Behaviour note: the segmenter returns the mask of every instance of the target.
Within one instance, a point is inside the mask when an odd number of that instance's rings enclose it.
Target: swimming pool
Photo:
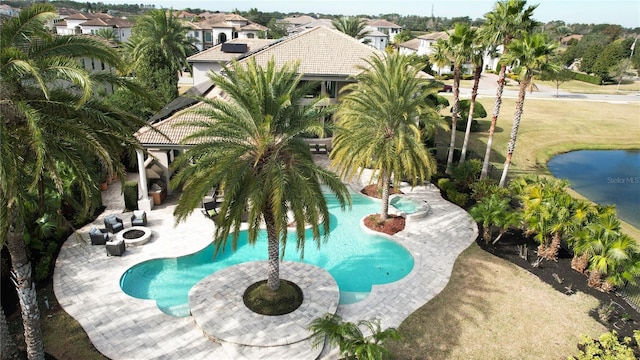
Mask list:
[[[402,212],[408,214],[416,213],[419,209],[420,205],[414,201],[400,196],[396,196],[391,199],[390,203],[393,207]]]
[[[318,249],[312,240],[306,241],[304,262],[324,268],[334,277],[340,290],[340,304],[354,303],[367,297],[373,285],[392,283],[404,277],[412,270],[414,263],[413,257],[404,247],[385,237],[364,233],[360,227],[360,220],[366,215],[379,212],[381,203],[356,193],[352,193],[353,206],[351,210],[342,211],[334,195],[326,194],[327,202],[331,216],[331,227],[329,240]],[[262,231],[255,246],[247,245],[246,231],[242,231],[236,252],[232,252],[230,244],[213,260],[214,246],[210,245],[193,254],[176,258],[166,258],[150,260],[136,265],[127,270],[120,279],[120,286],[124,292],[135,298],[155,300],[159,309],[170,315],[180,317],[189,316],[188,293],[193,286],[208,275],[223,268],[245,262],[267,259],[267,245],[266,232]],[[285,260],[301,261],[293,245],[286,250]]]

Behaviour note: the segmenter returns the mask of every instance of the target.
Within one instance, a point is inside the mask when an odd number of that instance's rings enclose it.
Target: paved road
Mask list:
[[[539,86],[538,90],[531,93],[527,93],[526,99],[534,98],[538,99],[561,100],[604,101],[607,102],[640,102],[640,91],[622,93],[618,95],[604,94],[578,94],[566,92],[560,88],[558,92],[558,96],[556,96],[556,89],[553,87],[543,86]],[[496,93],[498,76],[494,74],[482,74],[478,91],[480,97],[495,97]],[[503,92],[503,97],[508,98],[518,98],[518,89],[516,85],[506,86]],[[460,98],[469,98],[471,95],[471,88],[461,87]]]

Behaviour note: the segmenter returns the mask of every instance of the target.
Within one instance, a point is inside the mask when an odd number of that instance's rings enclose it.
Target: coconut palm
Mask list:
[[[226,75],[210,74],[211,81],[228,95],[229,100],[217,98],[201,98],[204,105],[192,110],[204,120],[184,122],[186,126],[194,126],[197,130],[184,141],[196,144],[172,164],[181,170],[172,181],[173,186],[182,186],[183,190],[174,213],[177,222],[182,221],[200,204],[202,198],[214,187],[224,188],[224,198],[219,211],[214,237],[216,253],[228,243],[231,230],[232,249],[236,248],[243,215],[248,217],[248,242],[254,245],[262,225],[266,226],[268,241],[268,287],[275,292],[280,286],[279,272],[280,250],[284,254],[287,242],[288,213],[292,216],[296,229],[296,249],[304,256],[305,225],[309,225],[313,240],[320,246],[323,231],[325,240],[329,233],[329,214],[321,183],[334,193],[343,208],[350,202],[350,196],[346,188],[335,174],[314,163],[308,145],[302,140],[302,134],[322,132],[321,120],[328,115],[328,108],[317,106],[323,99],[315,99],[310,106],[297,106],[314,83],[301,84],[296,65],[287,64],[278,69],[272,60],[264,69],[250,59],[246,64],[234,63],[224,67]]]
[[[502,62],[514,66],[520,82],[519,91],[510,138],[507,149],[507,154],[502,174],[499,185],[504,186],[516,143],[518,131],[522,114],[523,114],[526,91],[530,89],[533,84],[534,75],[541,71],[544,71],[552,68],[556,65],[548,61],[558,46],[556,42],[550,42],[544,34],[536,33],[538,34],[526,35],[521,39],[515,40],[509,44],[508,50],[501,59]]]
[[[486,48],[485,44],[482,43],[482,39],[475,30],[472,34],[473,38],[470,50],[470,58],[471,62],[474,66],[474,79],[473,83],[466,127],[465,131],[465,135],[461,152],[461,156],[459,162],[463,164],[466,159],[466,155],[475,109],[479,83],[484,64],[484,55]]]
[[[44,29],[44,22],[57,17],[54,6],[46,4],[34,4],[19,15],[2,23],[0,39],[0,101],[2,108],[0,115],[0,230],[0,245],[8,248],[21,307],[28,358],[33,359],[44,358],[35,286],[31,273],[31,265],[23,237],[26,228],[34,225],[25,222],[27,199],[34,194],[44,195],[41,186],[49,180],[61,188],[63,176],[56,165],[60,162],[65,163],[70,172],[82,179],[77,191],[82,199],[89,199],[96,183],[89,173],[86,154],[91,154],[108,170],[115,172],[124,144],[134,144],[132,129],[146,124],[141,120],[133,118],[115,109],[105,107],[100,101],[93,98],[93,84],[105,81],[115,81],[124,86],[128,81],[114,78],[111,74],[88,74],[80,65],[80,59],[90,57],[115,66],[121,64],[118,55],[103,42],[92,38],[73,36],[53,36]]]
[[[187,66],[186,58],[194,53],[193,44],[197,39],[187,37],[187,33],[191,29],[175,16],[173,11],[168,11],[164,9],[154,9],[138,19],[132,30],[132,35],[127,45],[136,76],[151,90],[159,89],[161,97],[166,104],[178,96],[177,85],[180,71]]]
[[[357,359],[380,360],[387,358],[391,355],[387,349],[382,345],[388,340],[400,340],[400,333],[394,328],[390,328],[382,330],[379,321],[371,321],[363,320],[356,323],[348,322],[344,322],[339,315],[332,314],[328,314],[322,317],[314,319],[310,324],[309,329],[313,334],[314,342],[314,346],[317,346],[327,338],[332,346],[338,346],[341,355],[348,359]],[[362,327],[366,328],[371,335],[365,337],[362,331]]]
[[[520,38],[525,34],[533,31],[533,30],[539,23],[532,19],[533,12],[537,7],[537,5],[526,7],[526,0],[506,0],[497,2],[493,10],[485,15],[486,21],[481,31],[481,35],[493,48],[502,47],[503,54],[508,51],[508,46],[512,40]],[[502,101],[502,94],[504,89],[507,64],[501,62],[498,78],[498,84],[494,106],[481,175],[481,179],[486,178],[488,172],[490,157],[496,125],[499,114]]]
[[[442,39],[438,40],[443,48],[443,50],[447,55],[454,66],[453,81],[453,98],[451,122],[451,133],[449,151],[447,162],[446,173],[450,174],[452,169],[454,152],[456,140],[456,130],[457,120],[459,113],[459,100],[461,72],[462,66],[471,58],[471,50],[476,34],[476,30],[465,24],[460,23],[456,23],[452,33],[448,33],[449,37],[446,41]]]
[[[407,179],[413,186],[429,178],[435,167],[434,159],[421,142],[420,123],[428,124],[440,121],[440,116],[434,109],[432,101],[428,100],[428,96],[436,91],[430,82],[418,75],[424,66],[419,59],[396,54],[390,54],[381,59],[375,55],[367,60],[367,67],[361,67],[362,72],[354,79],[358,81],[343,87],[344,96],[337,114],[337,129],[331,154],[332,164],[343,178],[351,179],[356,175],[360,176],[365,168],[373,169],[377,173],[378,185],[382,192],[382,208],[379,220],[384,221],[388,218],[389,192],[391,184],[398,186],[403,179]]]
[[[367,25],[366,21],[357,17],[342,17],[333,20],[332,24],[337,30],[357,39],[361,39],[367,36],[371,32],[366,29]]]

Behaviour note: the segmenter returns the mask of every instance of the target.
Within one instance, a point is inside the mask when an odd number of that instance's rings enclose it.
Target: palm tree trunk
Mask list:
[[[19,355],[18,348],[16,344],[13,340],[9,331],[4,311],[0,304],[0,340],[1,344],[0,351],[0,359],[18,359]]]
[[[279,236],[276,231],[274,217],[270,210],[266,210],[264,215],[268,239],[268,273],[267,286],[273,291],[278,290],[280,286],[279,269]]]
[[[520,86],[518,99],[516,103],[516,107],[514,119],[507,151],[506,161],[505,162],[503,172],[499,184],[500,187],[504,187],[506,180],[513,153],[515,149],[520,122],[522,116],[523,110],[524,100],[525,102],[526,89],[530,79],[522,79]]]
[[[471,127],[477,94],[481,74],[483,67],[482,63],[475,67],[474,79],[474,83],[472,88],[472,92],[470,102],[469,113],[465,132],[465,136],[462,149],[461,156],[459,163],[462,164],[466,159],[466,154],[470,135]]]
[[[487,143],[480,179],[485,179],[488,175],[488,171],[490,162],[490,158],[495,130],[499,114],[502,101],[502,95],[505,84],[506,64],[501,65],[499,76],[497,82],[498,84],[492,117]]]
[[[27,256],[26,247],[21,235],[22,226],[16,220],[17,216],[14,212],[13,217],[14,229],[8,233],[6,245],[9,251],[12,263],[12,272],[21,308],[24,330],[25,341],[27,349],[27,355],[30,360],[37,359],[44,359],[44,348],[42,338],[40,322],[40,314],[38,306],[36,293],[35,284],[32,280],[31,269],[31,264]]]
[[[453,163],[453,158],[455,146],[456,134],[456,130],[457,120],[459,109],[459,95],[460,91],[459,87],[460,83],[460,66],[456,64],[454,67],[453,97],[452,117],[451,132],[451,138],[447,163],[445,174],[451,174],[451,171]]]
[[[388,216],[389,205],[390,185],[390,177],[383,173],[382,176],[383,181],[382,184],[382,195],[381,193],[382,207],[380,216],[380,220],[383,221],[387,220]]]

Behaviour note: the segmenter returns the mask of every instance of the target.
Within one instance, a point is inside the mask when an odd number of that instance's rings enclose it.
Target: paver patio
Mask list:
[[[148,214],[148,226],[152,231],[152,241],[137,247],[128,247],[122,257],[107,257],[104,246],[92,246],[87,238],[91,226],[101,226],[103,217],[114,212],[126,221],[130,216],[121,214],[124,208],[119,183],[115,182],[103,194],[106,211],[97,219],[70,236],[61,249],[54,271],[54,290],[61,307],[80,323],[97,349],[111,359],[276,359],[337,359],[337,350],[313,348],[309,339],[286,346],[266,347],[243,346],[214,342],[205,336],[192,317],[177,318],[165,314],[156,307],[155,301],[136,299],[121,291],[119,281],[124,272],[133,265],[155,258],[183,256],[200,250],[212,241],[213,223],[196,210],[184,223],[174,226],[173,211],[177,199],[176,195],[167,197],[166,201]],[[382,327],[397,327],[405,318],[440,292],[448,282],[455,258],[477,238],[477,225],[464,210],[442,199],[437,188],[433,186],[422,186],[413,189],[406,187],[401,188],[405,195],[418,201],[427,201],[430,207],[430,214],[424,218],[408,221],[405,230],[395,235],[393,239],[408,249],[414,257],[414,268],[406,277],[393,283],[374,287],[367,298],[357,303],[338,306],[337,312],[346,321],[380,318]],[[270,336],[292,336],[274,329]]]

